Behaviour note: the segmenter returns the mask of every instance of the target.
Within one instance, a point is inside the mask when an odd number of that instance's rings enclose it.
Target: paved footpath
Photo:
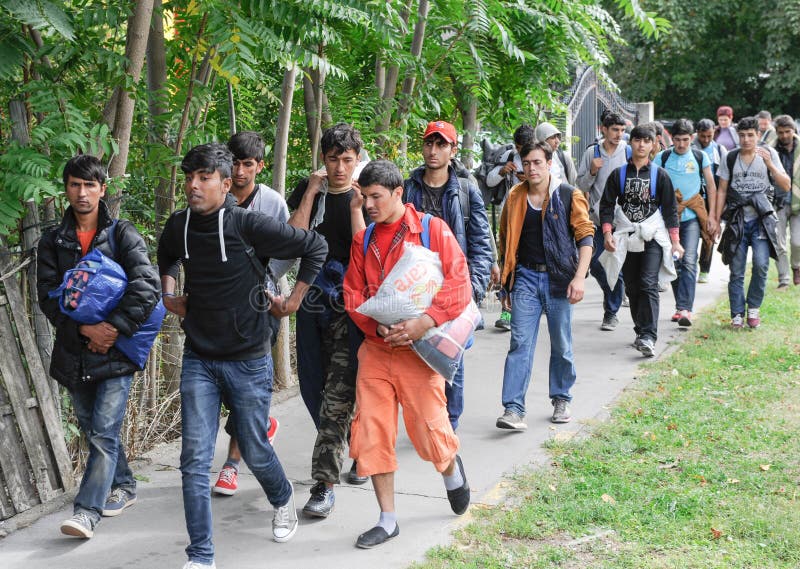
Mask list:
[[[574,312],[574,347],[579,380],[573,389],[572,423],[556,427],[548,421],[551,409],[547,396],[547,364],[549,352],[546,324],[542,323],[528,398],[528,431],[519,434],[495,429],[495,419],[501,412],[502,370],[510,336],[491,327],[497,315],[497,305],[486,310],[487,329],[479,333],[466,361],[466,404],[459,431],[462,456],[475,503],[494,503],[502,498],[502,478],[523,466],[547,463],[542,443],[555,436],[569,436],[605,416],[607,408],[633,380],[644,358],[630,346],[635,336],[627,307],[620,310],[620,325],[615,332],[601,332],[602,296],[595,280],[587,279],[587,295]],[[213,497],[215,559],[219,569],[318,569],[400,568],[422,559],[429,548],[449,541],[453,530],[470,519],[469,513],[460,518],[451,514],[440,475],[417,457],[404,433],[398,439],[399,470],[396,477],[397,509],[401,534],[375,550],[359,550],[354,547],[355,537],[375,524],[379,511],[370,484],[359,486],[337,485],[335,512],[326,520],[301,519],[299,530],[292,541],[281,545],[271,540],[272,510],[251,474],[243,467],[239,491],[234,497]],[[183,515],[178,443],[159,448],[133,467],[144,479],[138,485],[138,502],[119,517],[103,519],[92,539],[84,541],[60,535],[59,523],[71,514],[71,508],[50,515],[0,541],[0,567],[7,569],[51,569],[182,568],[187,537]],[[298,510],[308,498],[311,452],[316,432],[299,397],[292,397],[274,406],[272,412],[282,422],[275,446],[290,479],[294,480]],[[671,290],[661,294],[658,355],[682,339],[684,332],[668,320],[675,309]],[[700,310],[725,292],[728,270],[716,263],[709,283],[697,285],[696,310]],[[225,458],[227,438],[223,432],[218,439],[212,482]]]

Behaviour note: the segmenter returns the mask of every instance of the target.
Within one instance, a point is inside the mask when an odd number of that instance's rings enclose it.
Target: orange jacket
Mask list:
[[[421,220],[423,214],[416,211],[413,205],[407,203],[400,231],[404,233],[402,240],[394,244],[388,252],[380,252],[385,259],[383,265],[370,246],[364,256],[364,229],[355,235],[351,247],[350,262],[344,278],[344,293],[345,307],[352,319],[366,335],[367,339],[382,341],[377,335],[378,322],[357,312],[356,309],[376,292],[382,283],[382,275],[388,274],[404,252],[403,242],[421,244],[422,225]],[[434,297],[431,306],[425,311],[438,326],[459,316],[468,305],[472,296],[472,290],[467,262],[461,249],[447,224],[434,216],[430,221],[430,250],[438,253],[443,267],[444,279],[441,289]]]

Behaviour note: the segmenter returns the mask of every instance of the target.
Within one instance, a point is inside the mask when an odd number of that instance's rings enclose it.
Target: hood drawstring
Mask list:
[[[221,262],[227,262],[226,250],[223,231],[224,215],[224,208],[220,208],[218,216],[218,231],[221,253]],[[188,237],[187,239],[190,214],[190,208],[186,209],[187,214],[184,229],[184,243],[185,259],[189,259],[188,244]]]
[[[189,222],[190,214],[190,210],[187,206],[186,211],[186,219],[184,227],[184,240],[185,258],[189,260],[188,244],[188,240],[187,238]]]
[[[218,229],[219,237],[221,252],[221,262],[227,262],[226,250],[223,232],[223,226],[224,208],[219,209],[218,222]]]

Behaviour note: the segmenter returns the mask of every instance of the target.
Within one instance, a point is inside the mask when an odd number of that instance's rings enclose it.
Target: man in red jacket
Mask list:
[[[371,477],[381,511],[378,524],[358,537],[356,547],[372,548],[397,535],[399,531],[394,501],[394,472],[397,468],[395,449],[398,427],[398,403],[403,406],[404,422],[410,439],[421,459],[432,462],[443,476],[449,502],[454,513],[462,515],[469,507],[470,492],[461,460],[457,453],[459,443],[448,418],[443,377],[432,370],[410,349],[412,342],[419,339],[431,328],[458,317],[470,302],[472,292],[466,259],[448,226],[440,218],[431,218],[429,228],[430,250],[438,253],[444,272],[444,280],[431,305],[422,316],[386,326],[356,311],[378,288],[405,251],[404,243],[422,244],[422,216],[411,204],[403,205],[403,177],[395,165],[383,159],[367,164],[358,179],[368,214],[373,222],[366,248],[364,241],[368,231],[361,231],[353,239],[349,266],[344,279],[345,308],[366,337],[359,352],[359,365],[356,386],[356,416],[351,427],[350,455],[357,461],[359,475]]]

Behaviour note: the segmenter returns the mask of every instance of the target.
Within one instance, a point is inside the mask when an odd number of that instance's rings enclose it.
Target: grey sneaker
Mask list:
[[[333,510],[335,502],[335,496],[333,488],[328,488],[324,481],[318,481],[310,490],[311,496],[303,508],[303,513],[312,517],[328,517]]]
[[[518,414],[507,409],[502,416],[497,419],[496,424],[496,428],[504,429],[521,431],[527,429],[527,425],[524,421],[524,418]]]
[[[86,539],[93,537],[93,530],[96,524],[86,512],[79,512],[61,524],[60,529],[63,534]]]
[[[276,508],[275,507],[272,525],[273,540],[281,543],[289,541],[295,535],[298,525],[298,519],[295,506],[294,489],[290,482],[291,492],[289,500],[286,505]]]
[[[551,418],[551,422],[556,423],[566,423],[571,421],[572,417],[566,400],[562,399],[553,399],[551,402],[554,408],[552,417]]]
[[[104,506],[102,513],[103,516],[108,517],[112,517],[121,514],[123,510],[135,504],[137,500],[136,494],[130,492],[122,488],[115,488],[111,493]]]
[[[618,317],[614,314],[605,314],[600,328],[604,331],[612,331],[616,329],[619,323]]]
[[[638,350],[646,357],[654,357],[655,353],[655,344],[653,340],[649,338],[641,338],[639,343]]]

